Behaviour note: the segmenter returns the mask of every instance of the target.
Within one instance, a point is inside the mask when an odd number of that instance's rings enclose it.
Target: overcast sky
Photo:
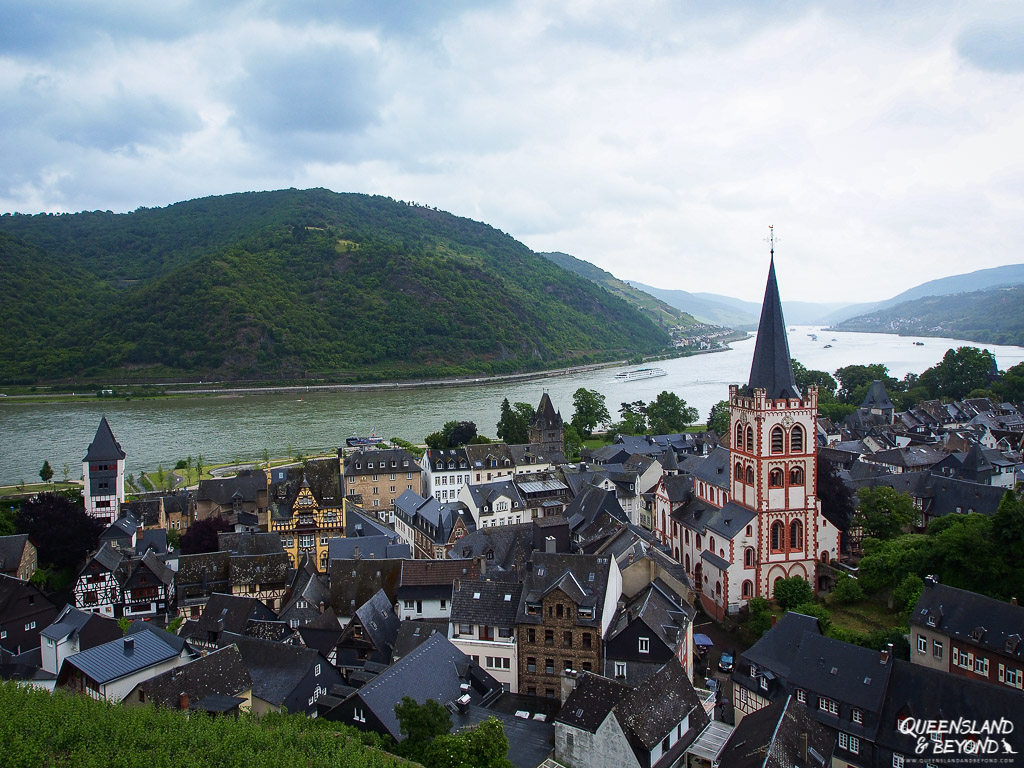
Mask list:
[[[562,250],[626,278],[662,287],[761,299],[767,267],[767,229],[775,224],[777,268],[784,300],[864,301],[886,298],[929,278],[1024,261],[1024,3],[756,2],[383,2],[104,2],[4,0],[0,16],[0,211],[130,210],[216,194],[290,187],[373,193],[426,204],[493,225],[539,251]]]

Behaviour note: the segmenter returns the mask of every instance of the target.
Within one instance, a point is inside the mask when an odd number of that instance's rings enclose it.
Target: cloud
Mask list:
[[[984,22],[973,24],[960,35],[957,41],[957,52],[966,60],[977,67],[994,72],[1005,73],[1024,72],[1024,15],[1017,18],[996,23]]]

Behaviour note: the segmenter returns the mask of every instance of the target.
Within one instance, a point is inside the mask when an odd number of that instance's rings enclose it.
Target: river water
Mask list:
[[[418,388],[402,391],[287,393],[123,401],[87,399],[73,402],[23,403],[11,398],[0,398],[0,485],[36,481],[44,459],[50,462],[59,481],[67,463],[72,480],[81,476],[81,461],[104,414],[127,455],[127,471],[133,473],[155,469],[158,463],[169,469],[177,460],[202,455],[206,464],[257,458],[266,450],[272,457],[336,450],[350,435],[398,436],[417,443],[448,420],[473,420],[481,433],[493,437],[503,398],[536,406],[545,390],[567,421],[572,415],[572,394],[581,386],[603,394],[614,419],[622,401],[652,401],[663,389],[675,392],[698,410],[703,421],[712,405],[727,397],[729,383],[746,383],[753,350],[753,338],[733,343],[729,351],[658,362],[668,376],[630,382],[615,381],[614,374],[629,368],[613,368],[529,381],[492,383],[460,387]],[[851,364],[885,363],[897,379],[909,372],[919,373],[938,362],[949,348],[974,343],[945,339],[825,331],[809,327],[795,327],[788,332],[792,355],[810,369],[830,371]],[[1024,348],[987,345],[1003,370],[1024,360]]]

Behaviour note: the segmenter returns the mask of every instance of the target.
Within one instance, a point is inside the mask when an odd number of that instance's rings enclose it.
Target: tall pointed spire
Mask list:
[[[800,392],[796,385],[789,350],[785,324],[774,268],[774,248],[773,231],[770,226],[771,260],[748,385],[749,390],[764,388],[769,399],[800,398]]]

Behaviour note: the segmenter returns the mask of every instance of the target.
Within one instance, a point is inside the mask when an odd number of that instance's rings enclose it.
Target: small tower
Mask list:
[[[115,438],[105,416],[103,416],[94,439],[88,448],[87,455],[83,460],[84,498],[85,509],[88,514],[107,523],[113,522],[117,518],[120,505],[125,499],[125,463],[126,455]]]
[[[559,412],[555,410],[548,394],[544,392],[536,412],[529,425],[529,444],[538,447],[543,454],[562,453],[564,449],[564,424]]]
[[[838,556],[838,530],[823,518],[816,492],[817,387],[809,386],[804,393],[796,386],[774,267],[773,250],[748,386],[730,386],[730,498],[755,514],[755,524],[749,528],[756,540],[745,558],[741,577],[751,584],[743,589],[743,596],[772,597],[776,580],[800,575],[816,587],[817,561],[827,562]]]

